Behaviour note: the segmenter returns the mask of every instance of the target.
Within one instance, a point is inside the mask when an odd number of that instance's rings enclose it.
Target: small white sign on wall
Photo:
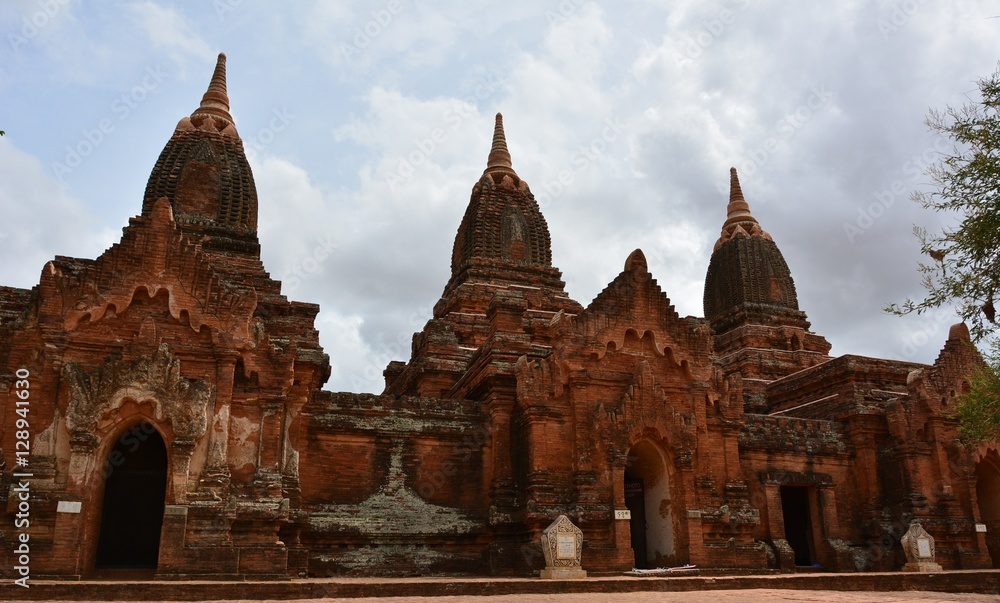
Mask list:
[[[82,507],[82,501],[59,501],[57,505],[57,512],[64,513],[71,513],[76,514],[81,513]]]
[[[627,509],[623,510],[619,510],[615,509],[615,520],[627,520],[631,519],[631,511]]]
[[[986,524],[978,523],[976,524],[975,525],[975,531],[978,533],[985,533],[987,532],[987,528]]]

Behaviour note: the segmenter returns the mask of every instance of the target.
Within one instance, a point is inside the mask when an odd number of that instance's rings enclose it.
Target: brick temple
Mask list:
[[[1000,457],[996,445],[968,448],[959,442],[952,405],[981,361],[963,324],[953,326],[934,365],[848,355],[832,357],[827,339],[812,331],[777,243],[754,216],[732,169],[730,197],[717,200],[721,232],[707,267],[703,317],[680,317],[637,249],[623,260],[623,270],[586,306],[570,298],[552,258],[548,227],[528,185],[514,169],[499,114],[488,155],[456,234],[449,279],[423,330],[414,334],[410,359],[388,364],[382,395],[322,390],[331,370],[314,325],[319,306],[288,299],[260,261],[256,185],[229,107],[223,54],[198,109],[180,120],[149,175],[140,215],[131,219],[120,241],[94,260],[55,256],[31,290],[0,286],[0,510],[0,559],[10,575],[20,534],[29,535],[32,576],[92,577],[123,568],[140,568],[160,578],[277,578],[290,576],[456,574],[530,575],[543,566],[539,534],[562,513],[584,531],[583,568],[590,574],[685,564],[746,571],[818,566],[828,571],[899,570],[906,561],[899,540],[914,518],[935,538],[937,562],[947,569],[1000,567]],[[17,521],[22,502],[30,504],[30,526]]]

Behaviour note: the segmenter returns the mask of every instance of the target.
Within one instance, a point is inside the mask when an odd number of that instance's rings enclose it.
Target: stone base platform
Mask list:
[[[940,572],[944,570],[940,564],[933,562],[908,562],[902,568],[902,572]]]
[[[283,582],[169,581],[78,581],[30,580],[30,588],[20,588],[9,583],[0,588],[0,600],[35,601],[176,601],[281,600],[363,597],[413,597],[583,593],[689,592],[707,590],[780,589],[842,591],[930,591],[956,593],[1000,594],[1000,570],[962,570],[933,573],[830,573],[718,576],[651,577],[609,576],[572,580],[542,580],[538,578],[349,578],[295,579]]]
[[[540,571],[540,579],[567,580],[585,579],[588,573],[584,570],[576,568],[546,568]]]

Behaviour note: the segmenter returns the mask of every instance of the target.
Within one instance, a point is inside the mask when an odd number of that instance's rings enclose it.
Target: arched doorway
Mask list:
[[[660,449],[649,440],[641,440],[628,451],[625,473],[625,503],[631,514],[630,525],[632,546],[635,557],[635,568],[648,568],[664,565],[674,554],[674,537],[669,484],[666,461]]]
[[[996,452],[992,452],[976,465],[976,472],[977,480],[976,484],[977,500],[982,522],[986,524],[987,528],[986,536],[987,548],[992,559],[994,568],[1000,568],[1000,456]]]
[[[99,540],[95,566],[99,569],[125,568],[136,569],[155,569],[157,565],[166,489],[167,467],[167,452],[163,439],[155,428],[147,422],[142,422],[127,430],[117,441],[108,458]]]
[[[782,516],[786,541],[793,551],[795,566],[812,566],[815,556],[815,550],[809,486],[783,485],[779,489],[782,511]]]

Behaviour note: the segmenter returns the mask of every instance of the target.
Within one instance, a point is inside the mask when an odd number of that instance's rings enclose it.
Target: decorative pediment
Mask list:
[[[968,379],[986,364],[972,341],[968,326],[964,323],[957,323],[950,328],[948,338],[933,365],[926,376],[928,382],[928,393],[934,397],[935,407],[950,407],[968,385]]]
[[[907,377],[907,397],[904,404],[896,404],[892,411],[895,420],[901,427],[897,437],[906,441],[909,427],[913,425],[921,425],[932,416],[951,416],[958,398],[968,387],[969,378],[984,365],[983,359],[971,341],[969,330],[965,324],[961,323],[951,327],[948,338],[933,366],[911,370]]]
[[[111,308],[117,314],[124,312],[142,289],[152,298],[163,290],[168,294],[170,315],[179,320],[185,317],[193,330],[199,330],[204,324],[230,334],[240,341],[247,340],[249,321],[257,305],[257,295],[253,287],[233,283],[214,268],[199,246],[182,235],[174,222],[170,205],[166,199],[159,199],[150,216],[133,218],[120,243],[114,245],[93,262],[75,262],[59,259],[47,265],[42,277],[54,279],[57,290],[61,293],[63,322],[66,330],[72,330],[84,319],[94,322],[102,320]]]
[[[642,251],[637,249],[627,259],[623,272],[604,289],[582,313],[572,319],[570,328],[592,344],[593,350],[600,359],[610,350],[621,349],[631,331],[641,339],[649,338],[656,354],[661,357],[669,356],[679,367],[694,356],[708,356],[711,348],[711,333],[704,321],[680,317],[649,271]]]
[[[208,425],[208,407],[215,394],[211,385],[207,380],[190,380],[180,375],[180,360],[173,355],[166,344],[161,344],[152,357],[142,356],[133,360],[111,359],[95,371],[89,372],[74,363],[65,364],[62,374],[69,384],[70,396],[66,416],[67,426],[72,433],[95,433],[99,423],[130,399],[139,403],[152,402],[157,420],[170,422],[176,437],[184,439],[196,439],[204,434]]]
[[[688,404],[680,400],[672,401],[660,383],[657,381],[649,362],[643,361],[637,364],[630,383],[616,400],[607,404],[602,403],[597,405],[594,416],[595,423],[602,426],[602,437],[620,450],[624,450],[632,442],[634,433],[660,425],[664,434],[671,433],[671,439],[677,442],[688,440],[692,435],[694,416]]]

